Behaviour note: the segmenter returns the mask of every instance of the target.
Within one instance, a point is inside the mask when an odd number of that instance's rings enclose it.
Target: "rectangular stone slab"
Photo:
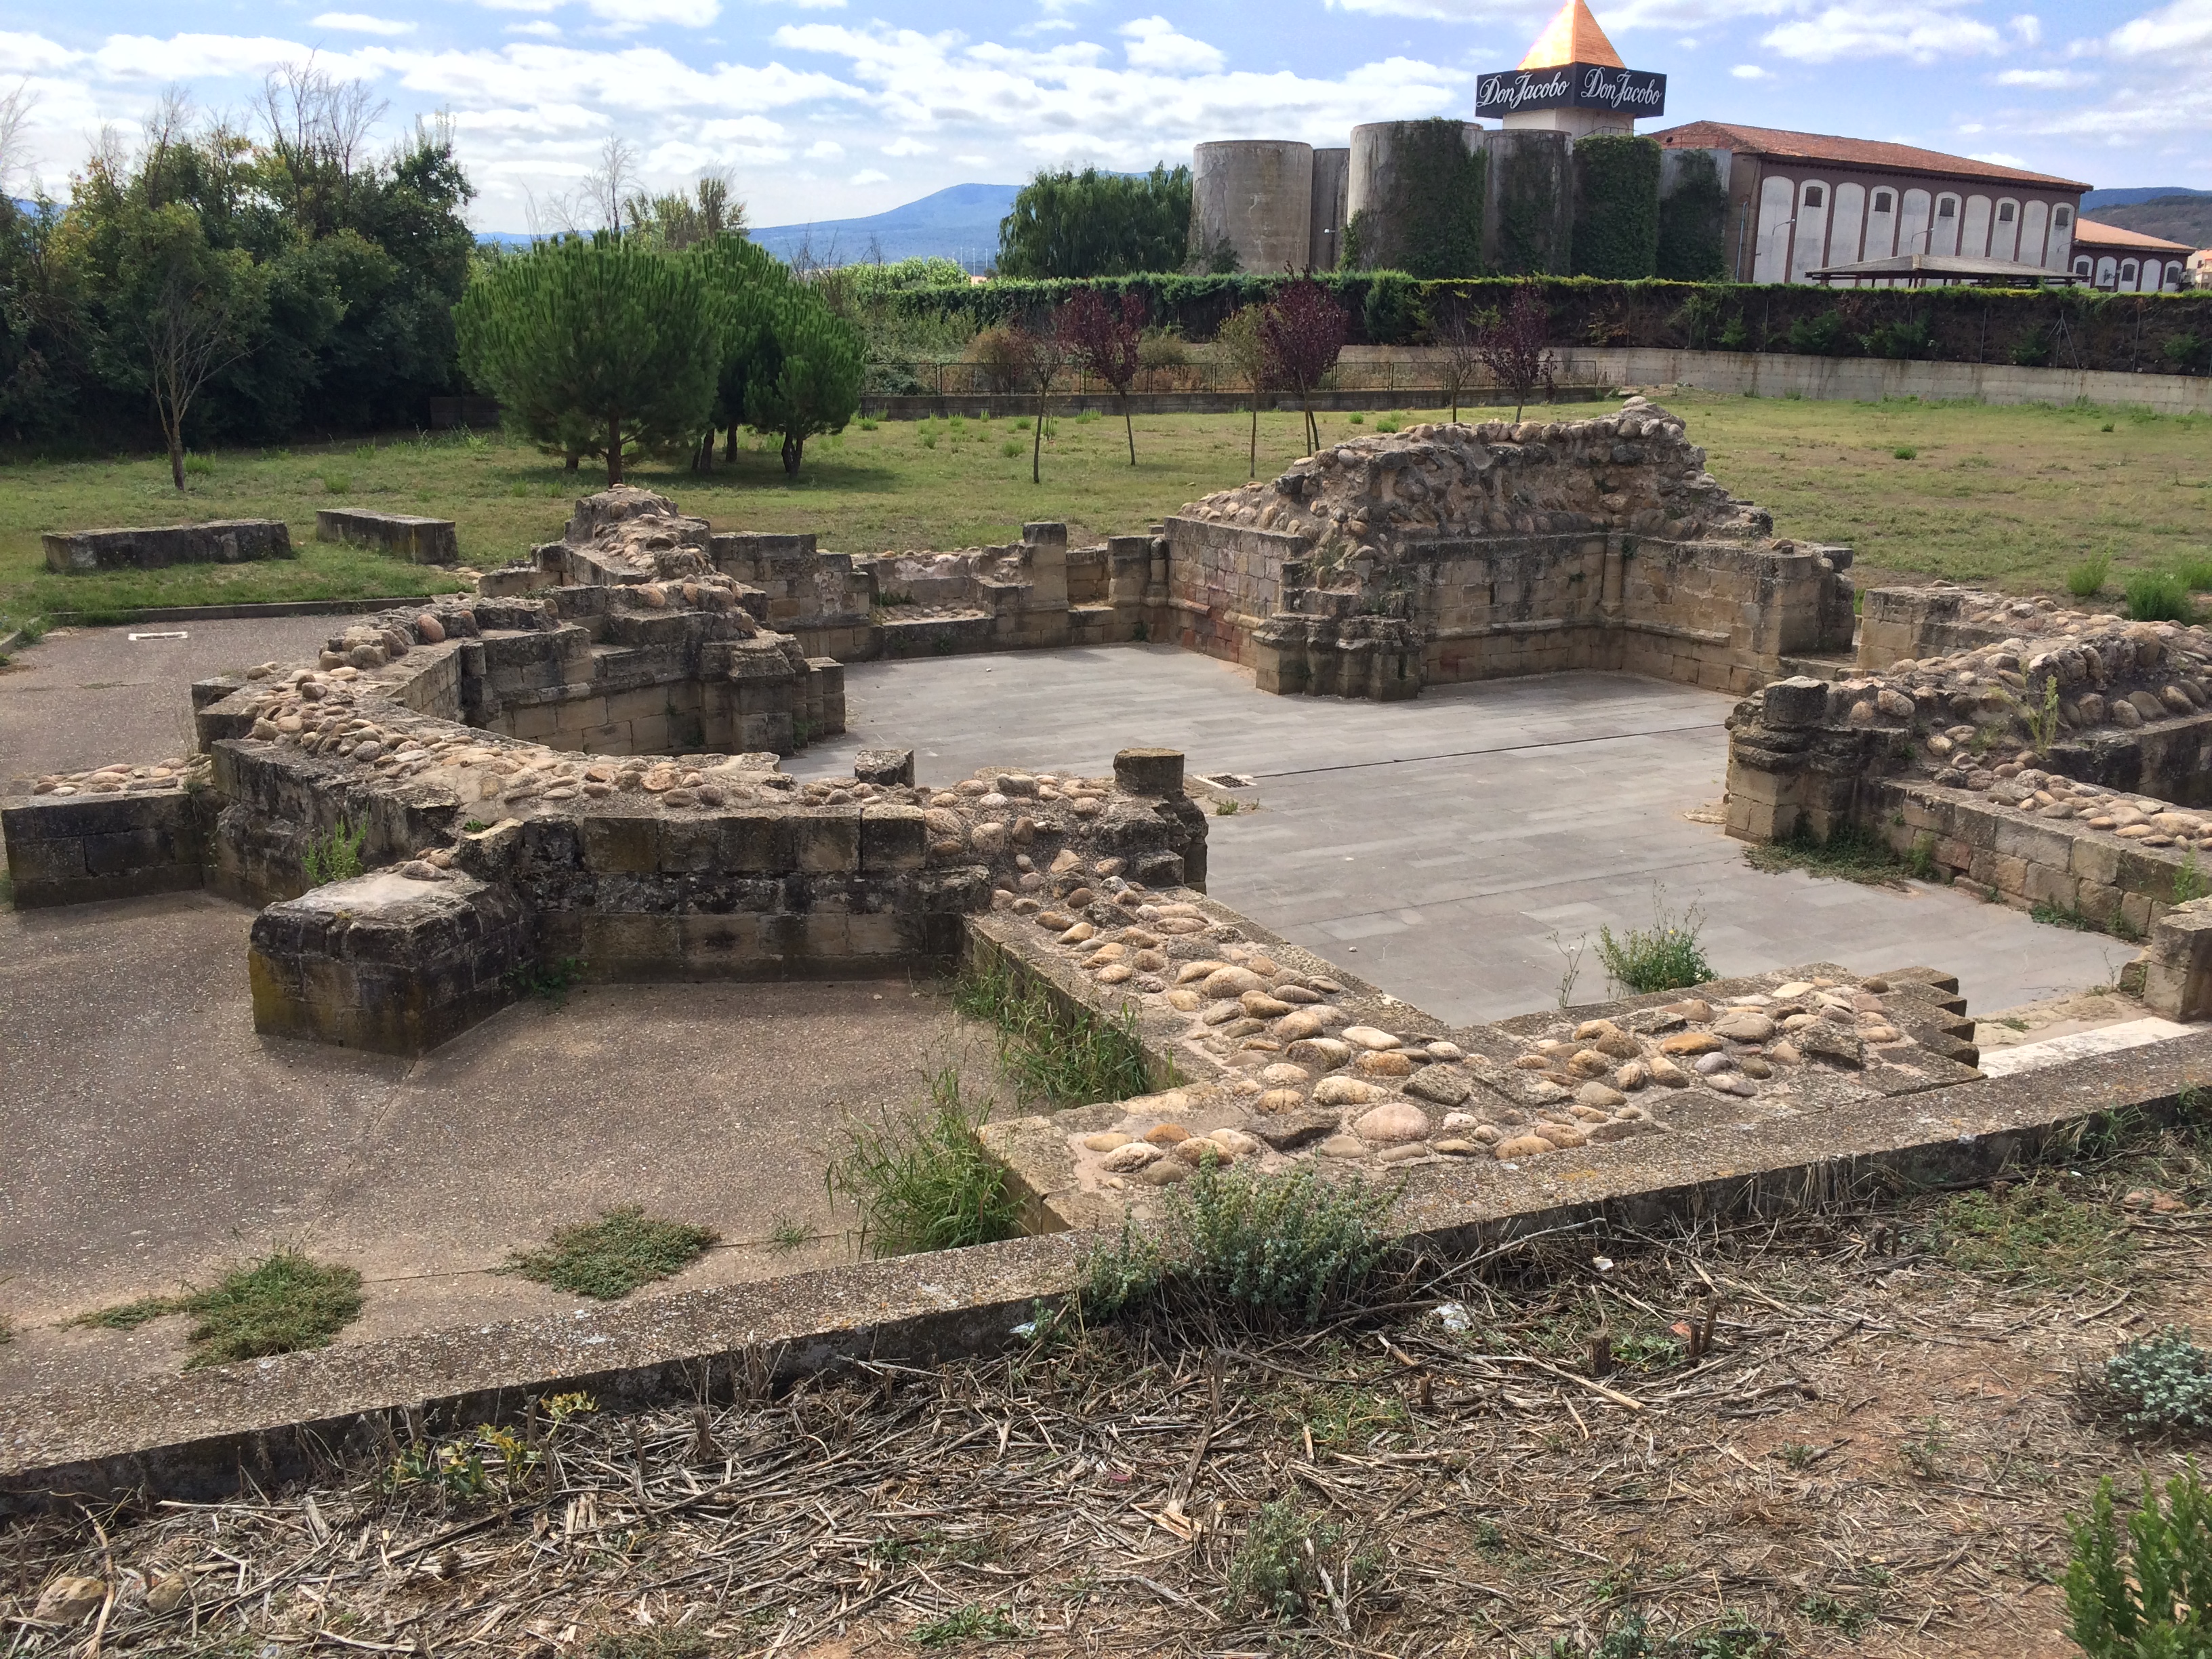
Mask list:
[[[208,562],[232,563],[295,557],[286,524],[274,520],[213,520],[195,525],[45,532],[42,542],[49,569],[61,574],[111,569],[160,568],[179,563]]]
[[[425,517],[386,514],[356,508],[318,509],[316,519],[317,540],[374,547],[397,558],[420,564],[453,565],[459,561],[455,521]]]

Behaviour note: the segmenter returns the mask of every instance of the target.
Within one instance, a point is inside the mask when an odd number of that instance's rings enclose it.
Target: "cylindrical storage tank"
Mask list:
[[[1343,229],[1347,219],[1346,200],[1351,152],[1347,147],[1314,149],[1308,262],[1315,270],[1333,270],[1340,263]]]
[[[1224,246],[1236,255],[1237,269],[1248,273],[1269,274],[1304,268],[1309,256],[1314,154],[1310,146],[1293,141],[1226,141],[1198,144],[1195,149],[1189,258],[1204,269]]]
[[[1439,121],[1408,121],[1367,124],[1354,127],[1349,152],[1346,222],[1361,267],[1370,269],[1407,269],[1410,222],[1425,204],[1415,201],[1423,183],[1408,173],[1408,161],[1421,152]],[[1490,134],[1474,122],[1453,123],[1468,155],[1479,154]]]

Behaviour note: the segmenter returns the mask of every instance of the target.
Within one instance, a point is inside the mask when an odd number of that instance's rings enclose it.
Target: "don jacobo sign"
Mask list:
[[[1484,75],[1477,85],[1476,115],[1500,118],[1519,112],[1569,108],[1601,109],[1639,118],[1662,116],[1665,108],[1666,76],[1662,74],[1577,64],[1536,69],[1519,69]]]

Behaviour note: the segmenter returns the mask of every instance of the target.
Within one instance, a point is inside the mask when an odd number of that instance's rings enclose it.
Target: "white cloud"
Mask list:
[[[1747,81],[1757,81],[1772,78],[1770,71],[1759,65],[1750,64],[1740,64],[1732,67],[1729,74],[1735,78]]]
[[[503,32],[507,33],[549,40],[557,40],[562,38],[563,32],[558,25],[545,20],[540,19],[522,23],[506,26]]]
[[[863,186],[889,182],[890,175],[879,170],[871,168],[854,173],[847,182],[853,186]]]
[[[706,120],[698,127],[696,136],[701,142],[708,143],[736,142],[756,143],[775,143],[787,137],[787,130],[780,123],[763,116],[747,115]]]
[[[890,143],[881,147],[881,154],[894,157],[905,157],[935,153],[936,147],[921,142],[908,136],[902,136]]]
[[[325,12],[312,20],[314,27],[335,30],[390,37],[404,36],[414,33],[418,26],[414,22],[389,20],[360,13]]]
[[[631,33],[657,25],[703,27],[712,25],[722,13],[720,0],[587,0],[590,10],[614,33]]]
[[[2058,89],[2089,84],[2095,77],[2079,72],[2057,69],[2041,70],[2014,69],[2002,71],[1994,77],[1995,84],[2042,89]]]
[[[0,31],[0,62],[7,64],[10,72],[23,73],[69,67],[84,60],[88,54],[63,46],[40,35]]]
[[[822,139],[809,146],[803,154],[807,159],[818,161],[840,159],[846,154],[843,146],[834,140]]]
[[[1763,36],[1762,46],[1801,62],[1827,63],[1841,59],[1898,57],[1924,65],[1942,59],[2000,51],[2003,43],[2000,32],[1985,22],[1944,9],[1937,3],[1908,6],[1874,0],[1847,0],[1831,5],[1814,17],[1784,23]]]
[[[306,45],[277,38],[180,33],[165,40],[145,35],[112,35],[91,57],[100,74],[115,78],[140,78],[168,82],[251,76],[257,78],[275,68],[307,59],[312,53]],[[350,78],[362,73],[357,57],[325,52],[315,54],[318,66],[338,79]]]
[[[1969,158],[1992,165],[2026,169],[2027,163],[2024,159],[2014,154],[2001,151],[1972,152]]]
[[[2009,20],[2009,25],[2017,39],[2026,45],[2032,46],[2039,44],[2043,37],[2043,26],[2039,17],[2032,14],[2021,14]]]
[[[2173,3],[2132,20],[2113,31],[2107,39],[2111,50],[2124,57],[2161,56],[2181,52],[2194,53],[2212,46],[2212,0],[2173,0]]]
[[[953,158],[957,163],[967,167],[982,167],[992,165],[992,158],[987,155],[972,154],[957,155]]]
[[[1171,73],[1212,73],[1225,68],[1226,58],[1218,49],[1179,33],[1164,17],[1157,15],[1125,23],[1118,31],[1127,43],[1124,52],[1132,68],[1158,70]]]

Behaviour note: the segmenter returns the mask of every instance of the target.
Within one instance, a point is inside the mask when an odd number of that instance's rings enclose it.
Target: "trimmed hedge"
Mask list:
[[[2212,334],[2212,290],[2161,295],[1971,289],[1859,289],[1538,276],[1557,343],[1791,352],[1793,331],[1837,355],[1997,362],[2146,373],[2203,372]],[[979,286],[913,289],[886,295],[884,302],[904,315],[961,319],[975,328],[1018,320],[1036,323],[1079,285],[1114,296],[1133,292],[1146,299],[1150,325],[1176,327],[1194,341],[1209,341],[1222,321],[1241,306],[1268,299],[1285,276],[1147,275],[1089,281],[994,282]],[[1352,344],[1425,343],[1432,320],[1503,308],[1516,285],[1510,278],[1424,281],[1395,271],[1353,271],[1318,277],[1351,315]]]
[[[1662,150],[1653,139],[1620,134],[1581,138],[1573,149],[1576,191],[1572,265],[1574,275],[1621,281],[1645,280],[1656,273],[1659,238],[1659,191]]]

